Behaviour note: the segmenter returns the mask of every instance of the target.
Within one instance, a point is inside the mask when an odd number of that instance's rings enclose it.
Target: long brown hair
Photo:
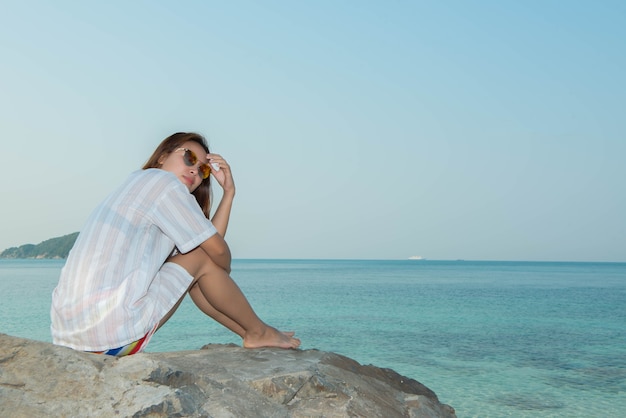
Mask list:
[[[156,149],[148,160],[141,169],[156,168],[160,168],[159,160],[164,156],[169,155],[186,142],[191,141],[195,142],[202,146],[207,153],[209,153],[209,149],[205,139],[202,135],[195,133],[178,132],[164,139]],[[210,214],[212,191],[209,176],[201,182],[201,184],[194,190],[193,194],[206,217],[210,219]]]

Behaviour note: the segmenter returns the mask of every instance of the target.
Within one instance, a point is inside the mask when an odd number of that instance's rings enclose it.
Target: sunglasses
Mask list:
[[[196,154],[192,150],[185,148],[178,148],[173,152],[184,151],[183,158],[184,163],[188,166],[191,167],[197,164],[199,160]],[[209,177],[210,173],[211,173],[211,169],[209,165],[202,162],[198,167],[198,174],[203,180]]]

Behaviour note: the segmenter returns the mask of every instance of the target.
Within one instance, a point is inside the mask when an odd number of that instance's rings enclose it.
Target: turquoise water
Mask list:
[[[296,330],[304,349],[312,348],[344,354],[362,363],[391,368],[434,389],[441,401],[455,407],[458,417],[626,417],[626,263],[568,263],[421,261],[270,260],[236,260],[233,264],[233,275],[263,320],[284,329]],[[0,260],[0,332],[49,342],[49,316],[50,294],[56,283],[63,261],[35,260]],[[207,343],[239,343],[238,338],[203,316],[187,298],[174,317],[153,338],[147,351],[161,351],[195,349]]]

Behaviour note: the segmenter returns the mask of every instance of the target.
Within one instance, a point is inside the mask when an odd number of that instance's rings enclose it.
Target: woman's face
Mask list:
[[[168,171],[176,175],[179,180],[192,192],[200,185],[203,179],[199,173],[199,166],[203,164],[208,164],[207,153],[201,145],[193,141],[189,141],[180,146],[177,150],[162,158],[161,165],[161,169]],[[185,161],[185,149],[190,150],[197,158],[197,162],[190,166]]]

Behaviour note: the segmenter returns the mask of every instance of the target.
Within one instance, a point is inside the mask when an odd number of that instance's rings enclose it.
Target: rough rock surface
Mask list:
[[[454,409],[439,402],[434,392],[418,382],[387,369],[361,365],[346,357],[316,350],[245,349],[231,345],[208,345],[197,351],[146,353],[120,358],[84,353],[46,343],[0,334],[0,417],[37,417],[42,416],[85,417],[353,417],[455,417]]]

